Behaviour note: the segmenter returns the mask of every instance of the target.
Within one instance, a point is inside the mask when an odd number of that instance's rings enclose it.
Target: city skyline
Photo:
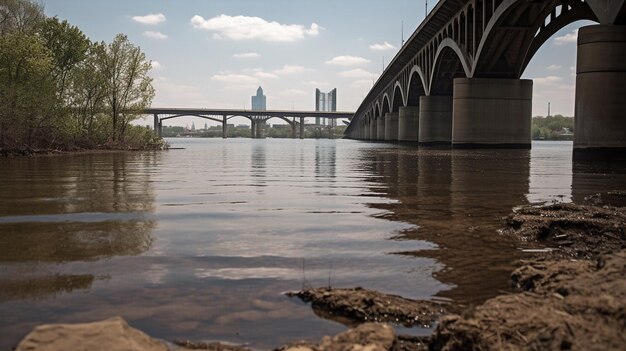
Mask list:
[[[163,0],[139,0],[129,3],[116,0],[105,3],[87,3],[76,0],[48,0],[44,3],[46,13],[79,26],[92,41],[111,41],[115,34],[122,32],[143,49],[153,64],[152,74],[156,91],[154,107],[196,107],[251,108],[249,96],[260,84],[271,92],[266,103],[274,109],[314,110],[311,95],[314,88],[327,89],[335,87],[342,91],[342,99],[336,103],[338,111],[355,110],[383,70],[383,63],[388,64],[401,46],[401,40],[409,37],[425,17],[424,2],[401,0],[383,3],[349,0],[333,5],[334,11],[328,13],[320,3],[268,1],[262,3],[246,0],[236,2],[191,0],[180,3]],[[523,77],[534,79],[533,115],[546,115],[549,101],[553,114],[573,115],[576,47],[576,28],[586,23],[579,22],[565,28],[553,36],[531,62]],[[177,125],[191,123],[192,118],[183,118],[170,122]],[[355,6],[359,8],[358,16],[353,15]]]

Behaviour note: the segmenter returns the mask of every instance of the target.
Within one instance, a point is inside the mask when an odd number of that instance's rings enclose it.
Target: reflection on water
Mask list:
[[[465,304],[477,303],[507,288],[508,272],[514,259],[524,257],[517,244],[498,235],[501,219],[515,206],[530,203],[577,200],[600,190],[624,190],[626,170],[621,164],[571,163],[571,143],[536,143],[532,151],[428,149],[340,140],[221,140],[174,139],[171,143],[187,149],[158,153],[123,153],[6,159],[0,161],[0,285],[0,349],[10,348],[34,325],[50,322],[82,322],[122,315],[134,326],[163,339],[181,338],[249,343],[256,348],[265,348],[304,338],[314,339],[343,330],[342,324],[320,318],[308,307],[279,293],[307,285],[360,286],[415,298],[443,297]]]

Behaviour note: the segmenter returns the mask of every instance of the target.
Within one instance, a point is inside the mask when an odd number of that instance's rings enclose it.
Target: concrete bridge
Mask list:
[[[254,110],[211,109],[173,108],[149,108],[142,111],[142,114],[153,115],[155,132],[159,137],[162,136],[162,121],[179,117],[190,116],[197,117],[214,121],[222,124],[222,137],[227,139],[228,131],[228,120],[235,117],[244,117],[251,120],[251,138],[262,138],[261,131],[267,120],[274,118],[280,119],[288,123],[292,129],[292,138],[297,138],[299,129],[299,138],[304,139],[305,118],[310,117],[321,117],[329,119],[352,119],[354,112],[328,112],[308,111]]]
[[[422,144],[450,144],[454,147],[514,147],[529,148],[531,143],[532,80],[520,79],[529,62],[541,46],[554,34],[567,25],[579,20],[595,21],[600,24],[580,28],[578,35],[574,151],[606,149],[626,152],[626,7],[625,0],[441,0],[397,54],[361,104],[344,135],[351,139],[418,142]]]

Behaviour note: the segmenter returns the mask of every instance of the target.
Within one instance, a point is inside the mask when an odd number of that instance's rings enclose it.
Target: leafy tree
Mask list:
[[[25,143],[32,146],[37,134],[49,121],[57,103],[54,86],[49,74],[52,67],[52,57],[41,41],[37,37],[16,33],[0,36],[0,139],[3,145]]]
[[[0,35],[4,36],[11,33],[32,34],[44,18],[43,8],[40,4],[24,0],[0,0]]]
[[[155,93],[151,84],[153,80],[148,74],[152,64],[147,60],[145,55],[140,49],[129,42],[126,35],[118,34],[110,45],[106,45],[105,50],[101,52],[97,61],[105,83],[107,108],[112,119],[112,133],[111,137],[113,142],[117,141],[122,138],[129,122],[138,117],[138,112],[150,105]]]
[[[67,78],[73,68],[86,59],[87,52],[90,46],[90,42],[81,30],[77,26],[72,26],[66,21],[60,22],[58,18],[54,17],[45,19],[41,24],[40,35],[43,39],[45,45],[51,52],[53,56],[53,68],[52,72],[53,79],[57,82],[59,91],[58,91],[60,98],[65,96]]]

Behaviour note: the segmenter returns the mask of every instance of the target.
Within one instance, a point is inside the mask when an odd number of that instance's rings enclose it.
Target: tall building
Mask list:
[[[318,89],[316,89],[316,111],[331,112],[336,111],[337,97],[337,90],[336,88],[327,93],[323,93]],[[325,118],[316,117],[316,125],[328,125],[332,127],[336,127],[336,119],[330,119],[327,124]]]
[[[259,85],[259,87],[255,96],[252,96],[252,101],[251,106],[252,110],[266,110],[266,97],[263,93],[263,89]]]

